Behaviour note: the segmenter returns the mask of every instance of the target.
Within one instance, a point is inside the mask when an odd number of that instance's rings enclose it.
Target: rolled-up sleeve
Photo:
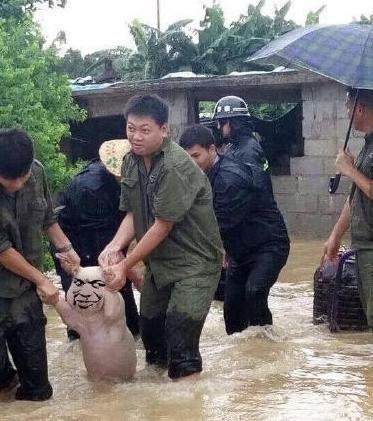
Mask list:
[[[127,179],[129,178],[123,178],[121,181],[121,190],[119,206],[119,210],[123,212],[132,212],[131,202],[130,197],[130,189],[132,189],[136,186],[137,182],[137,180]]]
[[[132,212],[130,201],[129,189],[135,187],[135,182],[131,178],[129,172],[129,156],[125,156],[122,163],[121,172],[121,189],[119,206],[119,210],[123,212]]]
[[[154,196],[154,216],[161,219],[172,222],[178,222],[182,220],[193,204],[201,187],[201,179],[203,175],[198,168],[194,168],[192,164],[188,159],[171,168],[166,170],[160,176],[158,183],[158,188]]]

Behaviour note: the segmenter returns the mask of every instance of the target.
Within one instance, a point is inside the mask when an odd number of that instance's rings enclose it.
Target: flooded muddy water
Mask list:
[[[291,257],[278,282],[272,290],[270,302],[274,318],[274,327],[250,328],[244,332],[227,337],[225,333],[223,319],[222,304],[214,301],[201,338],[201,351],[204,362],[204,371],[200,378],[173,382],[168,379],[166,373],[146,366],[141,341],[137,341],[138,371],[134,382],[120,385],[92,384],[87,380],[78,341],[67,343],[64,326],[52,308],[47,308],[48,323],[47,332],[50,378],[54,391],[54,398],[44,403],[14,402],[11,394],[0,396],[0,420],[51,420],[128,421],[143,420],[186,421],[223,420],[373,420],[373,333],[330,333],[325,325],[312,325],[313,273],[320,259],[321,241],[295,241],[292,245]]]

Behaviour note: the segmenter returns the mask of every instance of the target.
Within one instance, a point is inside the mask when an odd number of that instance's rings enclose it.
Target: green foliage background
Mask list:
[[[59,143],[62,137],[69,135],[69,121],[73,120],[82,121],[86,114],[73,103],[67,76],[55,71],[59,59],[53,49],[43,49],[43,40],[38,27],[33,21],[31,16],[26,13],[21,19],[11,18],[0,20],[0,85],[1,89],[0,102],[0,128],[21,127],[33,137],[36,155],[45,167],[52,192],[61,189],[71,177],[76,169],[67,165],[66,158],[59,150]]]
[[[65,156],[60,152],[59,143],[62,138],[69,135],[69,121],[83,121],[86,113],[79,109],[73,102],[67,75],[58,70],[60,61],[54,48],[43,49],[44,41],[38,27],[34,21],[32,14],[37,4],[46,3],[51,7],[55,5],[63,7],[66,0],[1,0],[0,5],[0,128],[6,128],[19,127],[28,132],[33,138],[36,158],[40,160],[46,169],[50,187],[52,192],[62,189],[77,170],[77,166],[69,166]],[[55,268],[49,251],[49,243],[44,239],[43,248],[43,266],[46,271]]]

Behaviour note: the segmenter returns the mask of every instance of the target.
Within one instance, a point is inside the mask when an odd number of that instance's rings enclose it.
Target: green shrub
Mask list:
[[[59,59],[53,49],[43,49],[43,40],[38,27],[27,13],[22,20],[12,19],[0,20],[0,85],[1,89],[0,102],[0,128],[20,127],[29,133],[34,141],[36,157],[40,160],[45,167],[52,192],[61,189],[77,169],[67,165],[66,157],[59,151],[59,143],[62,137],[69,135],[69,121],[82,121],[85,117],[85,112],[78,108],[73,102],[67,76],[61,74],[56,71],[56,65]]]

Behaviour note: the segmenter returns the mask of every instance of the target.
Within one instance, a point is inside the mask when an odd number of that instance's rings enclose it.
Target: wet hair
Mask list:
[[[215,144],[215,140],[211,130],[204,126],[199,124],[196,124],[186,128],[182,134],[179,140],[179,145],[184,149],[189,149],[196,145],[200,146],[208,150],[210,146]]]
[[[353,102],[355,100],[357,93],[358,95],[358,103],[359,103],[366,106],[370,108],[373,108],[373,92],[372,90],[362,89],[357,89],[349,87],[347,90],[348,96]]]
[[[244,136],[252,136],[253,128],[254,128],[252,120],[249,117],[245,116],[242,116],[238,117],[233,117],[226,120],[224,120],[224,122],[229,121],[231,130],[230,137],[230,141],[233,141],[240,138]],[[222,121],[221,124],[222,126]]]
[[[30,169],[34,158],[33,144],[31,139],[27,133],[20,129],[0,129],[0,176],[6,179],[16,179],[25,176]]]
[[[127,121],[130,114],[137,116],[142,116],[151,118],[160,126],[168,122],[169,114],[169,108],[166,102],[156,95],[138,95],[129,99],[124,110],[124,116]]]

